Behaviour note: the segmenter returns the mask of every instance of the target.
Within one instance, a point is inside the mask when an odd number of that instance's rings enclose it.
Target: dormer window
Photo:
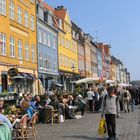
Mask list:
[[[73,29],[72,34],[73,38],[77,37],[76,36],[76,34],[74,30]]]
[[[40,19],[43,20],[44,20],[44,12],[43,8],[39,7],[38,10],[38,14]]]
[[[63,20],[59,19],[59,28],[63,29],[62,28],[62,21]]]

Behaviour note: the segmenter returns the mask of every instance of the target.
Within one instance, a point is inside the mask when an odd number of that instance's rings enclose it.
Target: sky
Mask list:
[[[140,0],[45,0],[51,7],[63,6],[68,9],[71,20],[75,22],[78,26],[82,28],[85,33],[88,33],[92,35],[95,40],[96,41],[105,43],[111,45],[111,54],[122,61],[124,65],[128,70],[131,74],[131,80],[140,80],[140,26]]]

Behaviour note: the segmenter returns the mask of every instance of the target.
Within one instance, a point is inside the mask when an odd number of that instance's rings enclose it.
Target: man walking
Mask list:
[[[102,113],[101,117],[103,117],[105,115],[106,122],[107,126],[108,134],[109,137],[108,140],[116,140],[116,122],[117,106],[117,98],[115,94],[114,96],[114,88],[112,87],[108,87],[107,92],[108,94],[104,96],[102,103]]]
[[[89,103],[89,109],[92,113],[93,109],[93,103],[94,93],[91,88],[90,86],[89,89],[87,93],[87,99]]]

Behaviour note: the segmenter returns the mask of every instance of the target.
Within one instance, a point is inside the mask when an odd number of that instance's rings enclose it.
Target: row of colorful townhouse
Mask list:
[[[94,77],[105,78],[115,80],[119,82],[125,82],[125,83],[130,81],[130,75],[124,67],[122,62],[116,58],[110,55],[110,46],[102,43],[95,43],[92,37],[88,34],[87,34],[71,20],[67,9],[62,6],[58,6],[56,9],[50,6],[42,0],[0,0],[0,92],[7,91],[13,91],[25,93],[26,92],[37,94],[40,90],[40,84],[42,84],[45,89],[49,89],[52,83],[58,83],[62,84],[65,90],[72,90],[72,81],[74,81],[86,77]]]

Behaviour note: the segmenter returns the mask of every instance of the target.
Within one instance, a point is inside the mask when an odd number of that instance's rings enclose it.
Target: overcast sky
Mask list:
[[[140,24],[140,0],[46,0],[47,3],[53,7],[56,7],[62,5],[68,9],[71,20],[73,20],[78,26],[82,28],[84,32],[89,33],[99,42],[103,42],[111,45],[111,53],[116,57],[122,60],[125,66],[131,74],[131,78],[132,80],[136,79],[139,80],[140,78]]]

